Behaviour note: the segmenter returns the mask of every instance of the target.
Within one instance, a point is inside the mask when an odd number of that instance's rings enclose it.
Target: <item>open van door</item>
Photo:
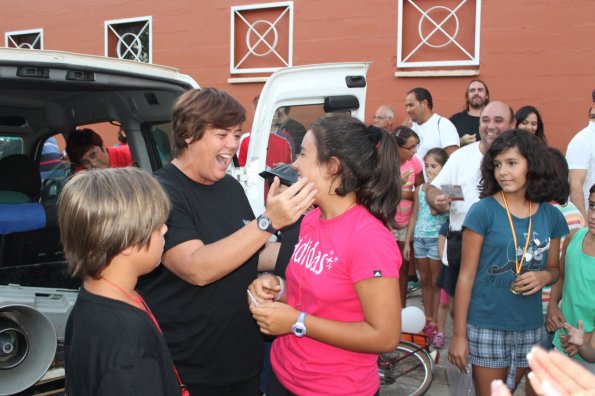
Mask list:
[[[302,133],[308,130],[311,123],[327,113],[340,112],[349,112],[352,116],[363,120],[365,112],[366,78],[369,63],[339,63],[301,66],[282,69],[272,74],[264,86],[257,106],[250,137],[245,166],[233,169],[231,173],[242,183],[255,214],[264,212],[265,198],[264,179],[258,175],[267,165],[272,167],[279,162],[290,162],[294,160],[295,154],[300,150],[301,138],[294,139],[287,137],[292,157],[272,158],[275,152],[273,139],[269,145],[269,134],[274,133],[278,135],[273,138],[284,145],[282,136],[291,135],[292,130],[279,130],[284,126],[279,124],[280,117],[290,118],[294,129],[299,129]]]

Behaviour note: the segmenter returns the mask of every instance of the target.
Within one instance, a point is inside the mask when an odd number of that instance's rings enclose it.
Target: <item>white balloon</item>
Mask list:
[[[424,328],[425,324],[425,315],[423,311],[419,308],[414,306],[409,306],[401,310],[401,318],[402,332],[411,333],[418,333]]]

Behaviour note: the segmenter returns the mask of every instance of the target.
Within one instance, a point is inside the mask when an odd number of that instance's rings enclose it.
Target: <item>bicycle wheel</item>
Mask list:
[[[413,346],[408,343],[400,343],[395,352],[381,354],[378,361],[380,380],[381,378],[381,395],[400,395],[417,396],[425,394],[429,388],[433,379],[432,363],[431,359],[425,351],[417,346]]]

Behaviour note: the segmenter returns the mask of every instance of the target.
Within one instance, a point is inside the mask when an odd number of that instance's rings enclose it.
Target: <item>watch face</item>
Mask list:
[[[304,325],[300,323],[298,323],[293,325],[292,330],[295,336],[301,337],[305,335],[306,331],[306,329]]]
[[[266,230],[269,225],[269,220],[265,218],[261,218],[258,223],[259,228],[263,230]]]

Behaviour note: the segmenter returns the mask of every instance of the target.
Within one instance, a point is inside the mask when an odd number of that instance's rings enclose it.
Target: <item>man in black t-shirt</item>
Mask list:
[[[247,396],[259,394],[259,377],[263,360],[263,342],[258,328],[249,311],[246,291],[248,286],[257,275],[257,267],[273,255],[259,254],[263,246],[277,230],[295,222],[312,203],[314,195],[312,183],[302,179],[282,193],[278,193],[278,180],[271,186],[265,212],[256,220],[240,182],[225,173],[239,145],[241,125],[245,120],[245,110],[238,101],[223,91],[208,88],[188,91],[179,98],[173,108],[174,159],[154,174],[169,195],[172,203],[161,266],[140,281],[139,286],[160,324],[183,382],[187,385],[191,395],[210,396]]]
[[[455,126],[460,137],[460,145],[461,147],[480,139],[479,131],[480,115],[482,110],[489,102],[489,89],[483,80],[475,79],[468,84],[465,95],[466,101],[466,108],[463,112],[457,113],[451,116],[450,120]]]
[[[290,134],[293,139],[294,144],[293,146],[295,155],[300,154],[302,141],[307,131],[303,125],[294,119],[290,118],[289,114],[291,107],[289,106],[284,106],[277,109],[276,116],[277,114],[277,120],[278,128]]]

